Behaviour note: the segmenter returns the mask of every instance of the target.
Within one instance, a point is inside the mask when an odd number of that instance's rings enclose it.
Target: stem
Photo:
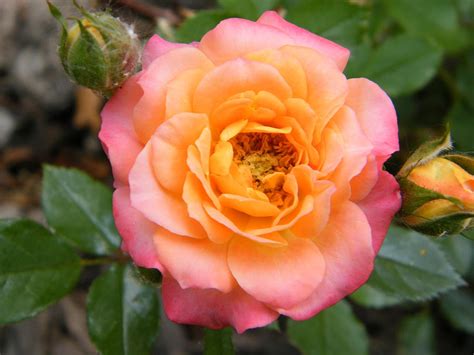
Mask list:
[[[90,259],[81,259],[80,263],[82,266],[86,266],[105,265],[116,263],[124,264],[129,261],[128,257],[122,254],[119,254],[119,255],[103,257]]]

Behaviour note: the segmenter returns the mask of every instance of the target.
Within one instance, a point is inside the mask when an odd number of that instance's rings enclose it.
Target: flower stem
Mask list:
[[[129,258],[124,255],[113,255],[115,256],[110,256],[97,258],[85,259],[81,259],[80,263],[83,266],[107,265],[109,264],[116,263],[124,264],[129,261]]]

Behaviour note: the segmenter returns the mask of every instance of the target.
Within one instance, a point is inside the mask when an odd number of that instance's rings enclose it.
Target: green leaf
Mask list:
[[[365,284],[350,296],[351,300],[355,302],[360,305],[371,308],[376,308],[376,309],[394,305],[400,303],[400,300],[396,297],[392,295],[387,294],[380,290],[373,287],[369,284]]]
[[[474,151],[474,141],[472,138],[472,126],[474,115],[474,108],[469,107],[466,103],[460,102],[454,104],[448,114],[448,119],[452,128],[452,133],[454,142],[456,143],[456,147],[465,151]]]
[[[398,347],[397,355],[435,355],[435,340],[434,323],[429,314],[424,312],[422,313],[407,317],[403,320],[398,333]]]
[[[398,23],[410,33],[422,36],[436,43],[447,50],[454,51],[461,49],[468,44],[468,33],[460,27],[457,11],[453,1],[441,0],[383,0],[389,14],[398,21]]]
[[[232,328],[226,328],[221,330],[217,330],[205,329],[204,346],[204,355],[234,355],[234,350],[232,340]]]
[[[404,34],[388,39],[378,48],[372,53],[367,62],[363,75],[376,82],[386,91],[393,96],[397,96],[411,93],[425,86],[435,75],[441,62],[443,52],[422,39]]]
[[[353,45],[359,43],[363,33],[364,27],[364,20],[367,15],[367,9],[357,5],[351,4],[347,1],[321,0],[314,0],[312,1],[299,1],[287,4],[287,20],[316,34],[346,46]]]
[[[290,341],[296,345],[305,355],[323,355],[346,354],[357,355],[368,354],[368,338],[364,326],[353,314],[349,304],[343,300],[308,320],[299,322],[290,319],[288,322],[288,334]]]
[[[95,181],[79,170],[45,166],[44,173],[42,195],[42,206],[49,225],[59,234],[80,250],[90,253],[100,255],[113,253],[120,246],[120,238],[114,224],[112,213],[112,193],[107,187]]]
[[[0,324],[18,321],[35,315],[67,294],[77,282],[81,269],[79,257],[66,245],[56,238],[46,229],[33,221],[25,220],[0,220]]]
[[[450,263],[455,269],[458,273],[462,275],[466,275],[470,269],[473,258],[474,248],[474,244],[470,241],[460,236],[455,235],[436,241],[444,253]]]
[[[384,243],[376,259],[375,268],[368,282],[370,286],[390,296],[398,298],[401,302],[406,300],[419,301],[433,298],[439,294],[465,284],[460,276],[450,264],[435,242],[416,232],[393,226],[389,231]]]
[[[87,312],[89,335],[101,354],[121,355],[144,354],[150,353],[158,331],[159,319],[159,307],[156,289],[148,285],[141,283],[131,265],[119,265],[115,264],[106,272],[97,278],[91,286],[87,300]]]
[[[216,10],[207,10],[201,11],[197,13],[193,16],[185,20],[176,31],[176,37],[177,41],[181,42],[185,42],[200,41],[203,35],[216,26],[221,21],[231,16],[232,15],[223,10],[218,9]]]
[[[457,291],[450,292],[444,295],[440,298],[440,308],[446,318],[452,325],[454,327],[462,331],[474,334],[474,294],[466,290],[455,290]]]
[[[218,0],[219,5],[223,7],[226,11],[240,17],[252,20],[256,20],[264,11],[273,9],[278,5],[279,0]]]
[[[372,52],[371,46],[367,43],[363,43],[356,46],[352,46],[350,49],[351,51],[349,60],[347,66],[344,71],[346,76],[349,78],[356,78],[361,77],[364,75],[367,64]]]

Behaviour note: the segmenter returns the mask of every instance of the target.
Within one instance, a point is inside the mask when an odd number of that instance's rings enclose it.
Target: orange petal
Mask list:
[[[184,237],[173,234],[163,229],[159,229],[153,237],[157,252],[160,261],[172,277],[177,280],[182,288],[202,288],[206,289],[211,288],[219,290],[223,292],[229,292],[235,287],[235,281],[229,269],[227,262],[227,252],[228,246],[225,244],[217,244],[207,240],[198,240]]]
[[[379,169],[377,161],[373,155],[369,155],[366,165],[360,173],[351,180],[351,200],[356,202],[363,199],[370,193],[377,182],[379,174]]]
[[[198,86],[194,95],[193,106],[196,112],[203,112],[210,113],[227,99],[232,96],[250,90],[256,92],[263,91],[267,91],[273,94],[281,100],[284,100],[291,96],[291,89],[276,69],[268,64],[260,63],[238,58],[227,62],[219,66],[207,73]]]
[[[204,208],[211,218],[224,225],[233,231],[237,234],[252,240],[260,243],[278,246],[286,245],[287,243],[286,239],[276,234],[261,235],[260,236],[245,232],[244,229],[248,222],[252,217],[237,211],[230,209],[225,209],[224,211],[220,211],[213,207],[209,204],[204,204]]]
[[[210,172],[217,175],[224,176],[229,174],[232,162],[233,156],[233,150],[232,146],[229,142],[223,141],[219,141],[216,145],[214,149],[214,153],[210,156]]]
[[[186,164],[187,150],[188,146],[194,143],[208,123],[206,115],[190,113],[181,113],[171,118],[158,127],[157,131],[151,140],[151,149],[153,170],[158,181],[165,188],[176,193],[181,193],[185,178],[188,171]]]
[[[236,210],[255,217],[262,217],[275,216],[279,214],[280,210],[274,205],[269,202],[264,201],[237,195],[225,194],[219,195],[219,200],[223,206],[235,209]]]
[[[375,255],[372,246],[372,238],[371,229],[366,217],[359,207],[351,202],[345,202],[333,213],[326,227],[314,241],[321,252],[326,262],[326,268],[324,278],[313,293],[306,300],[291,308],[278,311],[298,320],[307,319],[322,310],[328,307],[354,291],[366,282],[373,269]],[[233,272],[233,267],[229,264],[232,272],[240,285],[239,277]]]
[[[293,93],[292,97],[306,98],[307,94],[307,84],[305,71],[299,61],[290,55],[275,49],[267,49],[260,51],[251,53],[246,56],[246,58],[256,61],[267,63],[275,67],[285,79],[292,89]]]
[[[312,107],[320,121],[315,133],[315,139],[317,143],[321,131],[330,119],[339,109],[344,103],[348,90],[347,80],[337,67],[335,63],[326,57],[311,49],[302,47],[285,46],[281,50],[298,59],[305,70],[308,84],[308,96],[307,101]]]
[[[165,190],[157,181],[151,163],[151,143],[148,143],[138,157],[129,175],[131,202],[132,206],[143,214],[146,218],[173,233],[194,238],[206,238],[205,232],[199,224],[188,216],[186,205],[180,196]]]
[[[258,50],[265,48],[278,48],[284,45],[295,43],[290,37],[281,31],[270,26],[259,24],[253,21],[235,18],[230,18],[221,22],[212,30],[207,33],[201,40],[199,47],[214,63],[219,64]]]
[[[187,203],[187,207],[190,217],[198,221],[205,230],[210,240],[216,243],[226,243],[234,234],[234,232],[215,220],[211,219],[203,207],[203,203],[209,200],[209,199],[200,182],[194,175],[188,172],[184,186],[183,193],[183,200]]]
[[[247,126],[248,120],[246,119],[241,119],[230,124],[224,129],[222,131],[220,135],[220,140],[223,141],[228,141],[240,133],[245,126]]]
[[[325,262],[321,253],[314,243],[307,239],[288,237],[288,245],[284,247],[273,247],[261,244],[238,236],[230,242],[228,253],[228,263],[232,273],[241,287],[247,292],[258,300],[276,308],[282,307],[289,308],[299,303],[311,295],[324,277],[325,269]]]
[[[183,47],[171,51],[161,56],[152,62],[140,78],[139,83],[142,88],[144,93],[142,97],[135,107],[133,117],[133,122],[136,134],[141,142],[145,144],[165,118],[165,101],[166,85],[184,71],[199,68],[207,72],[214,66],[203,53],[194,47]]]
[[[176,78],[168,83],[166,89],[165,118],[165,120],[179,113],[186,112],[193,112],[192,101],[193,94],[197,86],[204,75],[205,71],[201,69],[194,69],[185,71],[177,76]]]
[[[244,133],[254,133],[252,132],[261,133],[265,133],[284,134],[288,134],[292,131],[292,127],[275,128],[277,127],[266,126],[256,122],[249,122],[242,131]]]

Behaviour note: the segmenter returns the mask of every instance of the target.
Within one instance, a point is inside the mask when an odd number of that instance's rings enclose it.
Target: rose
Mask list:
[[[406,177],[401,178],[401,184],[405,196],[401,213],[403,221],[412,228],[431,235],[438,236],[446,234],[456,234],[472,226],[472,217],[474,217],[474,176],[470,173],[474,172],[474,159],[470,156],[451,154],[437,157],[415,166]]]
[[[139,266],[159,269],[164,274],[162,291],[165,311],[172,321],[216,328],[232,325],[238,332],[270,323],[281,314],[297,319],[308,318],[354,291],[367,280],[389,224],[400,203],[398,185],[393,177],[381,169],[383,163],[398,147],[396,115],[390,99],[377,85],[365,79],[347,79],[342,73],[349,56],[349,50],[284,21],[276,12],[267,12],[256,22],[239,19],[226,19],[202,38],[201,42],[188,45],[167,42],[155,35],[148,43],[143,53],[143,70],[127,81],[102,111],[103,122],[100,136],[111,162],[115,179],[114,217],[123,241],[123,247]]]

